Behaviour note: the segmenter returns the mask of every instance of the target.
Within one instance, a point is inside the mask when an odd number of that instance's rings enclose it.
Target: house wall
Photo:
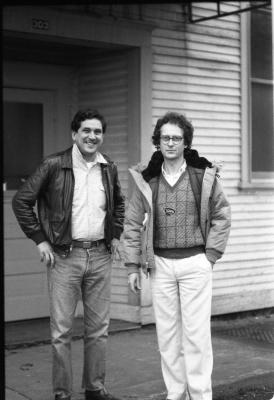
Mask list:
[[[184,24],[178,29],[182,16],[180,5],[172,7],[173,12],[165,13],[163,4],[158,12],[163,19],[161,28],[153,30],[153,123],[164,111],[173,109],[184,112],[192,121],[195,128],[193,147],[198,149],[201,154],[211,160],[222,161],[221,181],[231,204],[232,214],[232,229],[226,252],[222,260],[217,263],[214,269],[213,302],[213,315],[273,306],[274,302],[273,282],[274,278],[274,198],[268,191],[243,192],[239,189],[241,161],[241,88],[240,15],[235,15],[225,18],[202,22],[195,24]],[[194,15],[198,17],[207,16],[213,13],[216,5],[207,3],[194,6]],[[228,5],[221,9],[228,12],[234,10],[236,5]],[[176,21],[172,26],[170,20]]]
[[[214,267],[213,314],[221,314],[274,306],[274,291],[273,287],[274,273],[274,198],[269,190],[246,191],[240,190],[241,168],[241,142],[242,138],[241,121],[241,35],[240,14],[192,24],[187,21],[186,10],[182,4],[144,4],[141,8],[135,7],[127,8],[127,18],[138,19],[154,23],[155,27],[152,32],[152,130],[157,119],[167,111],[172,110],[185,113],[195,127],[193,146],[204,156],[213,161],[221,161],[223,165],[220,175],[222,184],[231,204],[232,214],[232,225],[230,237],[225,255]],[[216,12],[216,6],[213,2],[193,3],[193,14],[194,18],[210,16]],[[227,12],[238,10],[239,2],[222,4],[222,11]],[[126,12],[120,7],[113,7],[112,12],[123,17]],[[103,14],[107,6],[103,6],[99,8]],[[148,295],[145,300],[148,306]]]

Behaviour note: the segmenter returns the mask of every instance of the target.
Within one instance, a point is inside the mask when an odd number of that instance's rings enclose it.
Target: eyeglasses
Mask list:
[[[174,144],[179,144],[183,139],[183,137],[181,136],[176,136],[162,135],[160,138],[164,144],[168,144],[170,140],[172,140]]]

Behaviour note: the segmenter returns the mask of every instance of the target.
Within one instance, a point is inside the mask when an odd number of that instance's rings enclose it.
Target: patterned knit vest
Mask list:
[[[174,186],[170,186],[161,173],[159,180],[158,193],[155,208],[154,248],[189,248],[204,245],[204,242],[199,224],[198,212],[190,182],[189,174],[186,170],[177,181]]]

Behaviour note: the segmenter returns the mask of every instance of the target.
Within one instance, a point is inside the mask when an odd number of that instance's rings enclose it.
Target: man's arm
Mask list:
[[[216,177],[210,201],[210,227],[207,239],[206,246],[206,255],[209,261],[213,264],[222,256],[225,250],[229,235],[231,223],[231,214],[230,205],[224,193],[218,178]]]
[[[54,265],[54,254],[51,246],[42,230],[41,225],[35,212],[34,211],[34,207],[37,201],[39,194],[44,187],[48,178],[49,167],[47,162],[45,160],[26,181],[17,192],[13,198],[12,203],[13,210],[21,228],[28,238],[32,239],[37,245],[41,262],[45,261],[47,265],[53,267]]]
[[[48,164],[44,161],[19,189],[13,198],[12,203],[13,210],[16,217],[21,228],[27,237],[33,240],[37,244],[38,244],[46,240],[46,238],[43,232],[39,221],[35,212],[34,211],[34,207],[37,201],[39,194],[46,182],[48,175]]]
[[[128,270],[128,281],[130,289],[135,293],[139,290],[141,290],[140,277],[140,265],[141,243],[141,233],[143,228],[143,224],[145,213],[143,202],[140,190],[135,186],[134,190],[129,203],[126,213],[124,232],[124,253],[125,265]]]
[[[123,241],[124,245],[124,254],[125,264],[128,268],[128,273],[138,272],[140,264],[141,244],[141,233],[143,229],[143,223],[145,215],[145,211],[141,193],[137,186],[135,186],[130,200],[127,208],[125,220]]]

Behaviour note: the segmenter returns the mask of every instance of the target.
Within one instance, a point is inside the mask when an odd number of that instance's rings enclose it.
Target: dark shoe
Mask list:
[[[65,396],[65,397],[62,395],[57,394],[56,396],[55,394],[55,400],[71,400],[71,396]]]
[[[85,400],[122,400],[118,398],[103,390],[90,391],[86,390],[85,393]]]

